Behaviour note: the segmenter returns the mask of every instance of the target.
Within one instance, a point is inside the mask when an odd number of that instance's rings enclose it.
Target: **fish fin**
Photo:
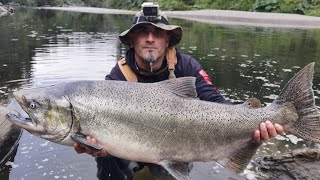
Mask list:
[[[189,176],[188,164],[184,163],[176,163],[169,161],[162,161],[160,164],[163,168],[167,170],[172,176],[178,180],[191,180],[191,178]]]
[[[195,87],[196,78],[194,77],[183,77],[179,78],[176,78],[156,83],[154,84],[157,84],[168,89],[173,93],[179,96],[193,98],[197,98],[196,85]]]
[[[230,169],[231,169],[237,173],[241,173],[246,167],[252,158],[255,154],[258,148],[260,147],[261,143],[258,143],[251,141],[247,143],[246,144],[246,145],[239,149],[238,149],[231,154],[232,155],[222,160],[218,160],[218,161],[221,165]]]
[[[261,108],[261,103],[259,99],[252,97],[254,98],[250,98],[247,100],[242,104],[240,104],[240,105],[250,108]]]
[[[86,136],[82,134],[78,133],[71,135],[71,138],[81,146],[92,151],[101,151],[103,148],[89,141],[87,141]]]
[[[312,84],[314,68],[315,63],[311,63],[302,69],[291,79],[289,81],[281,92],[279,96],[274,100],[273,104],[282,105],[288,104],[288,101],[293,106],[298,116],[298,118],[295,122],[291,122],[287,125],[285,125],[285,130],[290,133],[294,135],[298,136],[306,140],[315,142],[320,143],[320,112],[315,105],[314,92],[313,94]]]

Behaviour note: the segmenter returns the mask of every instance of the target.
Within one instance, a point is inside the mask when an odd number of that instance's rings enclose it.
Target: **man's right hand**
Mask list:
[[[107,151],[103,149],[100,151],[96,151],[88,150],[88,149],[81,146],[80,144],[76,143],[75,142],[74,147],[75,151],[79,154],[86,153],[94,157],[102,156],[106,156],[108,155]],[[87,141],[91,141],[93,143],[98,144],[96,140],[97,139],[92,138],[89,136],[86,137]]]

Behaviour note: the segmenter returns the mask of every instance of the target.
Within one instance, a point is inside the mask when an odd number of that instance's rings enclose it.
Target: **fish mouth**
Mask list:
[[[31,118],[27,117],[23,117],[19,112],[15,111],[13,112],[11,112],[6,115],[6,119],[13,123],[14,124],[22,128],[28,130],[26,131],[37,132],[44,132],[44,129],[42,127],[36,126]]]
[[[11,113],[9,113],[7,114],[7,118],[8,118],[12,121],[16,121],[16,122],[28,124],[26,123],[32,123],[32,119],[30,118],[28,118],[20,116],[20,115],[19,113],[15,114]]]
[[[28,114],[26,114],[27,111],[25,107],[24,106],[24,102],[20,95],[15,92],[11,94],[12,99],[9,104],[9,105],[11,108],[10,114],[9,112],[7,115],[7,119],[14,123],[14,122],[25,123],[32,123],[32,119],[28,117],[27,118]]]
[[[33,113],[29,111],[27,107],[26,106],[28,102],[25,97],[24,95],[17,93],[19,92],[14,92],[12,95],[14,100],[11,102],[18,104],[18,106],[16,106],[12,109],[16,112],[15,114],[11,113],[7,114],[7,117],[13,121],[19,122],[22,123],[28,123],[33,124],[33,118],[32,120],[33,114]],[[16,109],[19,105],[20,110],[18,112]],[[23,112],[23,115],[20,114]]]

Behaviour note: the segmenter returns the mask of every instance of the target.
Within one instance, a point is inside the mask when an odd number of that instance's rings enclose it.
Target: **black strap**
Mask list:
[[[169,25],[169,23],[163,16],[159,16],[155,18],[143,16],[135,16],[132,23],[133,25],[141,22],[147,22],[158,23],[162,23],[168,25]]]

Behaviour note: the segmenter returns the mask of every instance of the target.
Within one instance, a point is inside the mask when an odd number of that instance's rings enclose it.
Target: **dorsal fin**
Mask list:
[[[157,84],[162,87],[164,87],[168,89],[173,93],[179,96],[186,97],[196,98],[197,97],[196,86],[195,87],[196,78],[194,77],[183,77],[179,78],[176,78],[168,80],[162,81],[155,84]]]

